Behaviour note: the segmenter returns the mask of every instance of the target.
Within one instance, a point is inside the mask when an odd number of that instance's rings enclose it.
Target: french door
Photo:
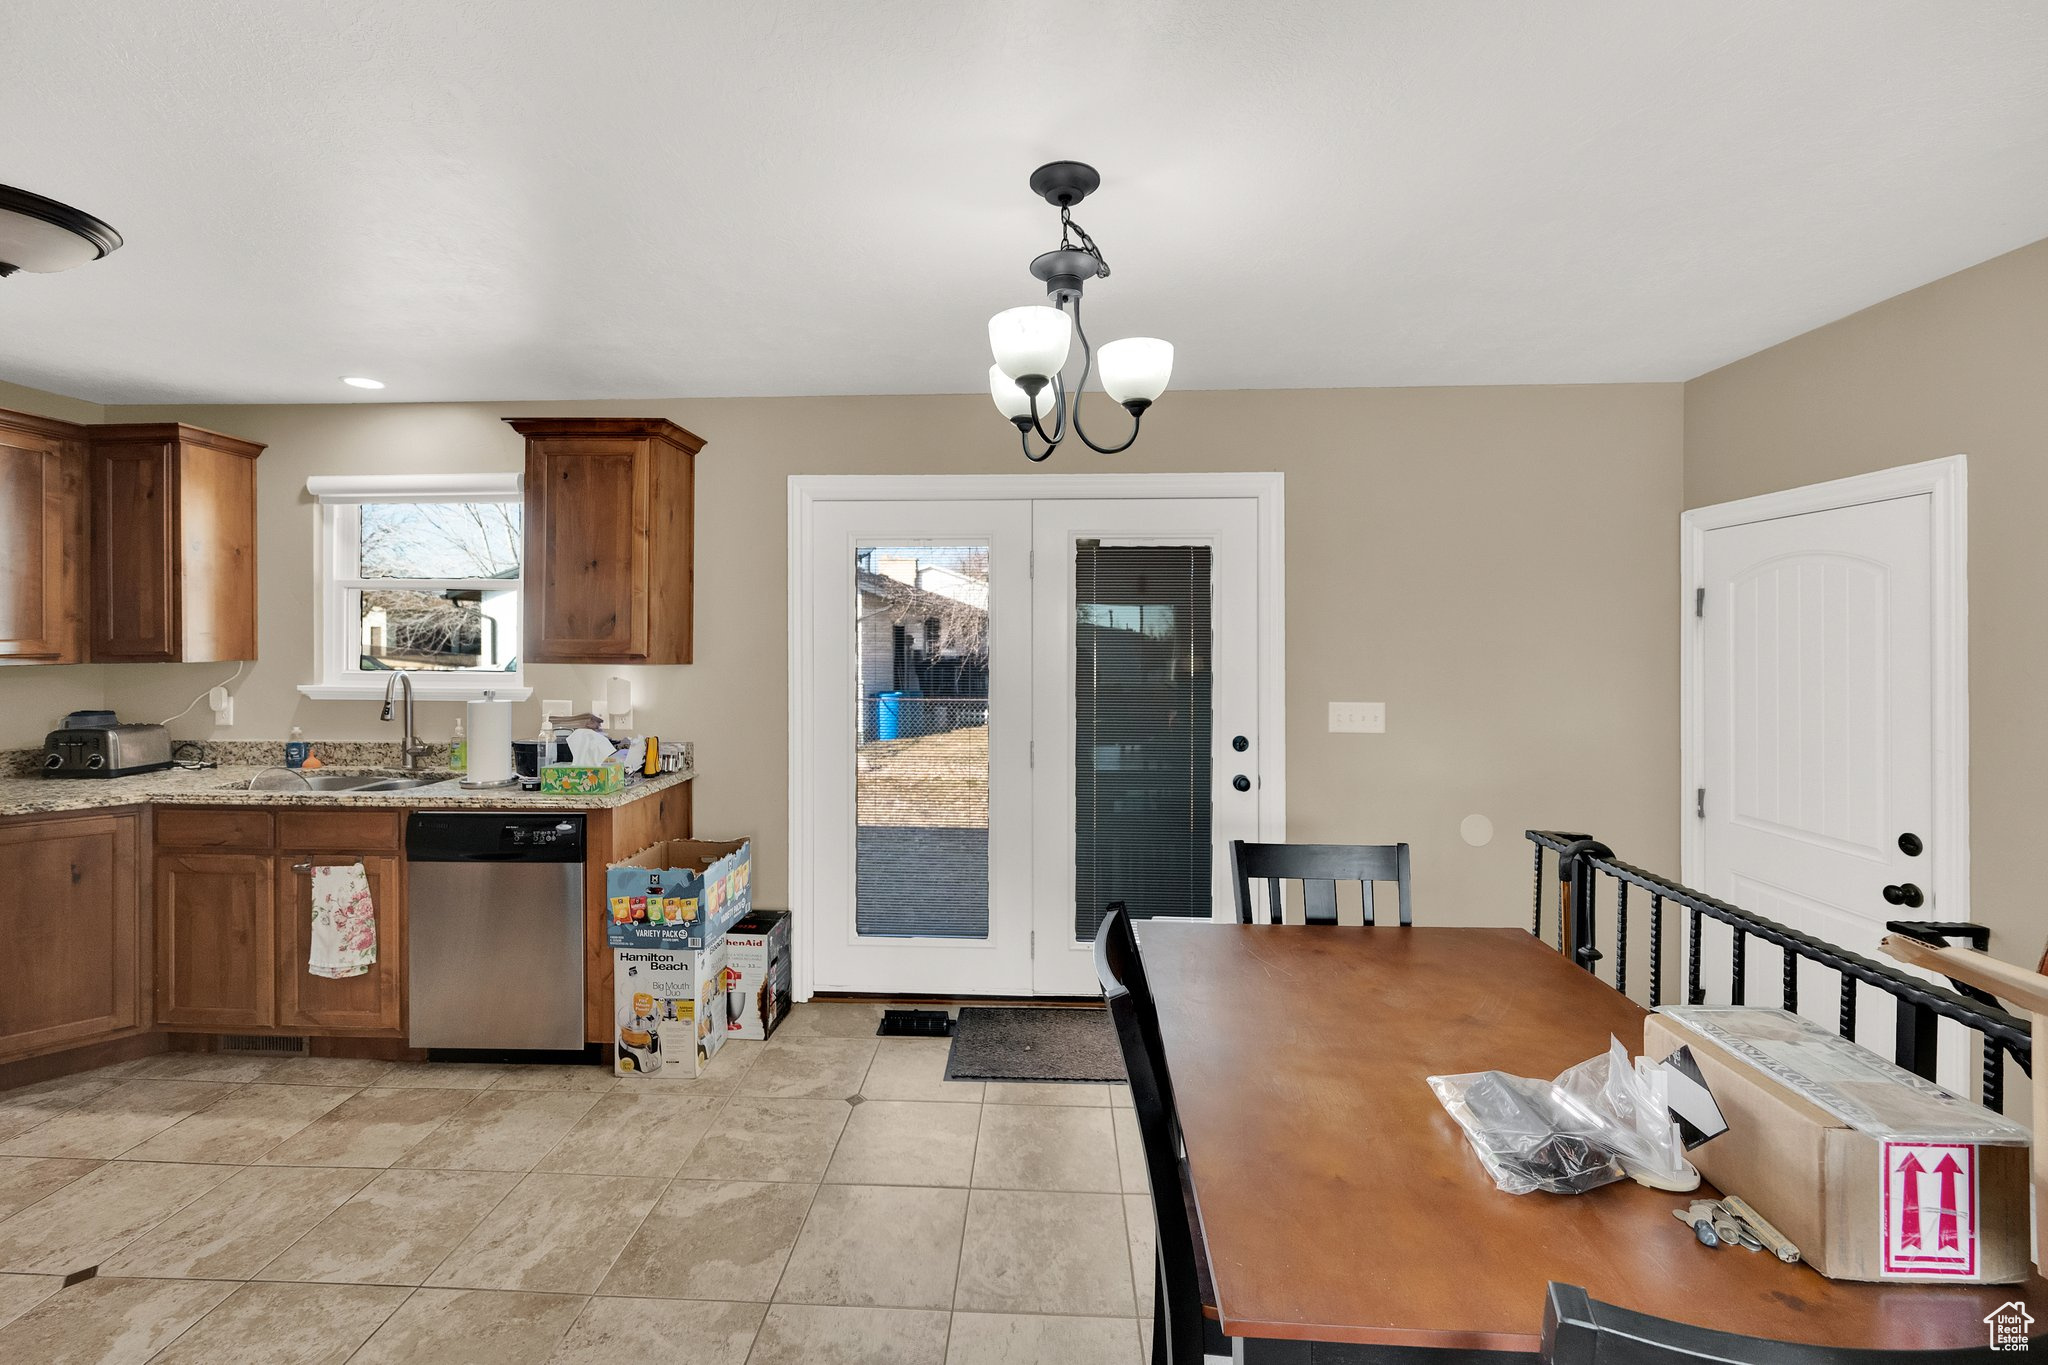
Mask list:
[[[1229,916],[1228,840],[1260,837],[1259,504],[1253,497],[1011,498],[980,499],[819,499],[792,532],[807,537],[801,591],[793,591],[793,684],[804,752],[793,755],[793,895],[815,990],[1006,995],[1095,993],[1091,940],[1107,904],[1121,901],[1134,915]]]

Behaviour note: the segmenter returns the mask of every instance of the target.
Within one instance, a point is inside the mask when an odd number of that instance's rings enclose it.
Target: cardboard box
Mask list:
[[[700,1076],[726,1038],[726,953],[722,942],[701,951],[614,949],[615,1075],[691,1079]]]
[[[1815,1270],[1834,1279],[2012,1284],[2031,1275],[2027,1130],[1938,1088],[1799,1016],[1778,1010],[1669,1006],[1646,1019],[1643,1055],[1659,1060],[1688,1045],[1729,1125],[1728,1131],[1687,1153],[1704,1177],[1724,1193],[1742,1197],[1792,1241]]]
[[[673,840],[657,844],[607,867],[607,941],[610,947],[681,951],[705,948],[719,941],[728,928],[750,910],[750,841]]]
[[[728,1030],[732,1037],[760,1040],[768,1037],[791,1008],[792,973],[790,912],[779,910],[756,910],[727,929],[724,940],[727,950],[729,992],[727,1004]]]

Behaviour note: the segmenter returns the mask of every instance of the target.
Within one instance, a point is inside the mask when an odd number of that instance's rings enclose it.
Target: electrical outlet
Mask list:
[[[1384,733],[1386,727],[1385,704],[1380,702],[1331,702],[1329,706],[1328,730],[1332,733]]]

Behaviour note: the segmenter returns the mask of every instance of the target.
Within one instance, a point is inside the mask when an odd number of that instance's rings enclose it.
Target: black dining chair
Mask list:
[[[1233,1353],[1215,1316],[1215,1300],[1180,1141],[1156,1010],[1128,914],[1120,904],[1112,904],[1094,937],[1096,966],[1128,1076],[1150,1186],[1156,1245],[1153,1365],[1199,1365],[1205,1354],[1228,1357]]]
[[[1409,844],[1385,845],[1264,844],[1232,840],[1230,849],[1239,923],[1283,923],[1283,881],[1301,881],[1305,924],[1337,924],[1337,883],[1359,882],[1364,925],[1376,926],[1374,882],[1398,882],[1399,925],[1411,925],[1411,881]],[[1264,919],[1254,905],[1250,881],[1263,878],[1267,892]]]
[[[1550,1282],[1546,1298],[1541,1355],[1545,1365],[1951,1365],[1995,1359],[1987,1345],[1929,1350],[1887,1350],[1770,1341],[1673,1322],[1592,1300],[1582,1287]]]

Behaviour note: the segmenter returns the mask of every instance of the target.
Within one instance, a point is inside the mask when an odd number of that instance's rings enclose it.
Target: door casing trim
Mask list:
[[[1681,514],[1681,879],[1690,886],[1704,885],[1703,851],[1694,795],[1703,782],[1704,720],[1700,678],[1702,620],[1695,615],[1695,590],[1702,582],[1707,531],[1919,495],[1931,496],[1932,605],[1932,823],[1929,843],[1941,850],[1931,882],[1939,919],[1970,919],[1967,457],[1960,454],[1689,510]]]
[[[964,500],[1250,498],[1257,501],[1259,583],[1259,824],[1262,841],[1284,841],[1286,824],[1284,475],[1278,472],[1220,473],[986,475],[791,475],[788,480],[788,678],[789,894],[795,955],[792,988],[796,1001],[809,1000],[814,990],[812,916],[815,858],[808,811],[817,775],[808,720],[812,655],[810,635],[813,512],[822,502]]]

